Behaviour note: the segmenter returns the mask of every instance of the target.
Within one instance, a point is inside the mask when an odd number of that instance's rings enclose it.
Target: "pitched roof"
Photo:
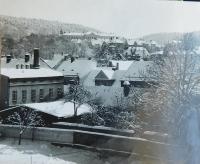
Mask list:
[[[92,60],[82,59],[77,59],[71,63],[71,61],[70,60],[64,61],[56,68],[56,70],[62,72],[65,76],[70,75],[76,75],[78,74],[80,78],[82,78],[87,75],[90,71],[96,69],[96,62]]]
[[[138,81],[143,80],[145,75],[148,72],[146,72],[149,67],[151,67],[152,63],[153,65],[152,61],[145,61],[142,60],[138,61],[134,61],[127,71],[125,73],[122,79],[124,80],[128,80],[129,81],[134,80]]]
[[[59,65],[62,61],[63,59],[64,61],[65,56],[68,56],[68,54],[62,54],[64,55],[58,54],[54,54],[53,58],[51,60],[41,59],[51,68],[53,68]]]
[[[60,101],[49,102],[41,103],[36,103],[26,104],[22,105],[36,110],[39,111],[50,114],[57,117],[70,117],[74,115],[74,104],[71,102],[65,102],[62,100],[58,100]],[[90,112],[91,112],[92,107],[87,104],[83,104],[78,108],[77,113],[77,115],[79,115]]]
[[[117,62],[119,65],[119,70],[126,70],[130,67],[133,62],[134,61],[124,61],[120,60],[122,61],[116,60],[111,60],[112,64],[112,66],[117,66]]]

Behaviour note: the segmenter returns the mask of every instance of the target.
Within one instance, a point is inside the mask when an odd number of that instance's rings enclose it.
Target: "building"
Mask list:
[[[71,32],[62,34],[65,38],[70,39],[79,39],[84,40],[84,39],[89,40],[96,39],[94,40],[99,39],[110,39],[108,40],[118,39],[119,37],[113,34],[100,33],[92,32],[78,33]]]
[[[61,97],[62,97],[64,87],[63,85],[64,81],[64,77],[63,74],[57,71],[53,70],[49,68],[40,68],[39,63],[39,50],[35,48],[34,53],[34,58],[33,63],[30,68],[5,68],[1,69],[0,80],[0,98],[1,96],[0,102],[0,106],[1,110],[10,106],[13,106],[18,104],[22,104],[39,102],[50,101],[55,100]]]
[[[128,60],[137,60],[139,61],[141,59],[145,60],[149,60],[150,59],[150,55],[146,48],[142,47],[129,47],[124,53],[125,58]]]
[[[146,78],[147,72],[146,70],[152,66],[152,62],[150,61],[121,61],[111,60],[109,63],[109,67],[97,67],[97,69],[91,71],[88,75],[84,80],[83,84],[86,89],[91,92],[93,96],[97,96],[96,97],[101,99],[103,104],[105,105],[112,106],[116,104],[116,100],[125,97],[129,98],[128,97],[130,94],[130,88],[133,87],[137,90],[142,90],[147,88],[149,83],[148,79]]]

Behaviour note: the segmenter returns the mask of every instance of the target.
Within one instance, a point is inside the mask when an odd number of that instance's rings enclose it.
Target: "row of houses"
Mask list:
[[[138,61],[121,61],[113,60],[109,61],[107,65],[103,67],[98,67],[97,61],[90,59],[80,59],[70,58],[65,54],[56,55],[56,60],[45,60],[39,57],[39,50],[35,49],[32,56],[25,55],[25,59],[10,59],[10,55],[5,58],[2,58],[1,73],[1,108],[12,106],[18,104],[22,104],[57,100],[57,99],[61,98],[64,92],[64,86],[68,86],[77,82],[82,83],[84,87],[94,94],[104,98],[104,93],[100,94],[98,93],[102,92],[102,87],[105,92],[111,93],[120,90],[119,94],[126,96],[128,93],[124,94],[124,87],[128,85],[140,88],[143,88],[147,86],[145,82],[145,70],[151,66],[151,61],[146,61],[142,60]],[[115,93],[114,94],[110,95],[110,100]],[[111,106],[112,101],[108,102]],[[26,67],[27,64],[30,67]]]

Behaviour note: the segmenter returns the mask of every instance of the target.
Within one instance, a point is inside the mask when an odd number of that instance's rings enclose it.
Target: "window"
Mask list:
[[[57,97],[59,97],[59,99],[62,95],[62,88],[57,88]]]
[[[26,65],[26,69],[29,69],[29,65]]]
[[[13,104],[16,104],[17,102],[17,91],[12,91],[12,100]]]
[[[114,80],[95,80],[95,86],[102,86],[100,85],[107,86],[112,86],[114,82]]]
[[[52,99],[53,97],[53,88],[50,88],[49,91],[49,98]]]
[[[31,100],[32,102],[36,102],[36,90],[31,90]]]
[[[44,98],[44,89],[40,89],[39,94],[39,98],[41,102]]]
[[[27,91],[26,90],[22,90],[22,103],[26,103],[27,99]]]

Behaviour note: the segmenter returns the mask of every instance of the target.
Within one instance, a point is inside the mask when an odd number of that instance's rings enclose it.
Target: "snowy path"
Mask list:
[[[76,149],[68,148],[61,148],[53,146],[49,143],[41,141],[34,142],[32,143],[31,141],[27,140],[22,140],[22,145],[18,146],[17,143],[17,139],[7,139],[5,140],[1,140],[0,143],[0,163],[3,164],[85,164],[92,163],[99,164],[103,163],[98,158],[97,154],[86,151]]]

